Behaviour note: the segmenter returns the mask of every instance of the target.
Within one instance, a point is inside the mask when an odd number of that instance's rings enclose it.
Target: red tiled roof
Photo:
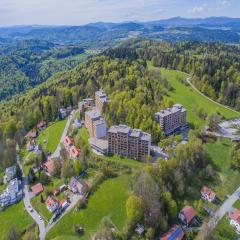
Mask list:
[[[47,162],[43,164],[43,166],[47,171],[47,172],[51,174],[52,173],[54,172],[54,160],[49,157]]]
[[[37,136],[37,131],[36,130],[32,130],[28,132],[25,137],[30,138],[36,138]]]
[[[64,144],[68,146],[71,146],[73,143],[73,141],[71,137],[67,136],[66,136],[64,140]]]
[[[58,203],[58,200],[52,196],[49,196],[46,201],[47,202],[45,202],[47,206],[51,207],[56,203]]]
[[[46,127],[47,124],[46,121],[41,121],[37,126],[37,128],[41,128]]]
[[[231,210],[228,214],[228,216],[229,218],[239,222],[240,224],[240,210],[238,209],[235,209]]]
[[[73,145],[70,149],[70,153],[71,157],[76,158],[78,157],[80,153],[80,149],[79,149],[74,146]]]
[[[177,240],[182,240],[184,236],[184,233],[181,227],[177,225],[174,225],[173,227],[160,238],[160,240],[168,240],[172,239]]]
[[[31,187],[32,192],[36,195],[37,195],[42,192],[43,192],[44,189],[42,184],[40,183],[37,184]]]
[[[208,195],[210,199],[214,199],[216,196],[215,192],[211,190],[211,189],[206,186],[204,186],[201,191],[203,193]]]
[[[188,206],[184,207],[181,211],[181,214],[183,214],[185,218],[185,219],[189,224],[196,216],[196,211],[192,208],[194,207]]]

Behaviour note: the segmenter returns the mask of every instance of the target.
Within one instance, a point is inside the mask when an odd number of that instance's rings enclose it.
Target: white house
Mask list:
[[[56,211],[59,205],[59,204],[57,200],[57,199],[52,196],[49,196],[46,201],[46,206],[47,208],[51,213]]]
[[[230,223],[231,226],[232,224],[233,228],[234,226],[236,230],[240,235],[240,210],[238,209],[231,209],[228,214],[229,219]]]
[[[214,202],[216,199],[216,195],[214,191],[211,191],[213,190],[205,186],[201,189],[201,198],[206,201],[210,202]]]
[[[7,168],[6,168],[5,172],[4,181],[5,183],[10,181],[14,178],[16,174],[16,170],[17,170],[15,165],[12,166]]]

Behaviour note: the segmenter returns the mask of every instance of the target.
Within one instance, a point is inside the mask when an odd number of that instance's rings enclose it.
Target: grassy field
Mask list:
[[[237,239],[238,236],[234,229],[230,224],[228,220],[226,214],[221,220],[217,226],[214,232],[214,234],[217,240],[232,240]]]
[[[128,194],[127,190],[130,177],[130,175],[128,176],[124,175],[117,178],[107,180],[100,185],[98,189],[89,199],[88,203],[87,208],[77,213],[73,211],[64,217],[47,235],[47,239],[77,239],[77,235],[74,233],[73,226],[75,224],[79,224],[83,227],[85,231],[85,235],[81,239],[87,240],[93,233],[97,231],[100,222],[103,217],[106,216],[110,217],[116,226],[120,229],[122,228],[126,217],[125,204]]]
[[[0,238],[1,240],[6,239],[6,234],[8,234],[9,229],[14,226],[17,230],[22,232],[25,229],[33,222],[31,218],[25,210],[23,202],[20,202],[20,203],[13,205],[6,209],[5,211],[1,212],[0,213],[0,221],[1,225],[0,230]]]
[[[41,133],[40,134],[37,139],[37,143],[42,145],[44,149],[46,149],[53,153],[55,150],[59,142],[66,124],[67,120],[66,119],[61,121],[60,121],[53,124],[48,127]],[[46,143],[43,142],[46,141]]]
[[[149,61],[149,69],[159,69],[166,78],[170,83],[175,90],[169,92],[169,96],[173,101],[174,103],[178,103],[183,104],[188,111],[187,116],[187,121],[193,123],[198,126],[203,126],[205,123],[205,121],[197,116],[197,114],[192,110],[201,107],[202,107],[206,113],[218,112],[226,118],[229,119],[236,117],[240,117],[240,113],[238,114],[232,111],[220,106],[204,97],[194,90],[189,86],[187,86],[178,79],[184,79],[188,76],[186,74],[177,71],[153,67]]]
[[[216,186],[214,186],[214,190],[215,190],[217,194],[222,195],[222,196],[230,194],[236,190],[236,189],[240,184],[240,174],[234,171],[230,168],[230,155],[231,141],[227,139],[221,139],[214,143],[208,144],[205,145],[205,148],[210,156],[212,160],[218,174],[218,179],[216,182]]]
[[[45,221],[46,222],[48,222],[51,218],[54,215],[48,211],[46,207],[45,202],[42,203],[41,200],[41,195],[45,196],[46,192],[52,192],[60,187],[63,183],[60,179],[53,178],[51,182],[48,186],[44,186],[44,192],[41,194],[35,197],[31,200],[32,206],[38,211]],[[64,196],[63,197],[62,194],[55,197],[59,200],[61,200]]]

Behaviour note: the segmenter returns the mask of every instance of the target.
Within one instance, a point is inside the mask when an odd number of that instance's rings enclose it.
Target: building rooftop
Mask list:
[[[147,141],[151,141],[151,135],[142,131],[141,129],[131,129],[129,126],[125,125],[114,125],[116,126],[111,126],[108,131],[108,132],[113,133],[123,133],[127,134],[131,137],[141,138],[141,140]]]
[[[158,112],[155,114],[161,116],[159,117],[164,117],[177,112],[182,111],[180,112],[184,112],[187,110],[180,104],[176,104],[174,105],[170,108],[167,108],[163,110],[160,110],[160,112]]]
[[[85,112],[85,116],[86,115],[92,119],[93,120],[95,120],[100,119],[101,115],[100,116],[99,112],[94,109],[93,110]]]
[[[98,99],[99,98],[101,102],[109,102],[109,100],[105,92],[106,91],[103,91],[102,89],[100,90],[95,93],[96,95],[97,97],[98,95]]]
[[[99,125],[106,124],[106,122],[105,118],[101,117],[101,118],[95,121],[94,122],[95,127],[96,126]]]

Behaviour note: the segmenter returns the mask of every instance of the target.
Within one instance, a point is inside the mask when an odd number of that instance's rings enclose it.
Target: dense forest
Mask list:
[[[45,41],[35,40],[24,40],[22,41],[12,41],[8,43],[0,44],[0,63],[1,61],[0,70],[0,100],[8,98],[13,95],[18,94],[45,81],[56,72],[69,70],[82,61],[82,57],[77,57],[84,53],[84,49],[77,46],[62,46]]]
[[[160,109],[172,105],[167,95],[173,88],[160,73],[148,71],[147,62],[151,60],[154,65],[184,71],[192,74],[192,81],[202,92],[219,101],[239,109],[239,47],[217,44],[191,43],[171,43],[157,42],[145,40],[133,40],[119,45],[78,65],[73,69],[69,71],[63,71],[55,74],[44,83],[38,86],[21,96],[12,98],[10,101],[4,101],[0,103],[1,133],[2,145],[7,146],[7,139],[15,139],[21,143],[23,137],[28,130],[35,126],[39,121],[43,119],[49,122],[54,121],[59,117],[58,109],[61,107],[76,106],[81,98],[90,97],[94,97],[94,92],[100,88],[104,88],[111,99],[111,103],[104,109],[107,120],[109,124],[114,124],[125,123],[135,128],[139,128],[152,134],[152,139],[156,144],[163,137],[159,126],[154,120],[154,113]],[[59,57],[65,56],[65,52],[61,53]],[[3,159],[10,158],[3,156]]]
[[[145,40],[147,41],[135,41],[113,50],[106,51],[106,54],[113,57],[127,58],[131,59],[140,58],[146,60],[152,61],[153,65],[157,67],[161,67],[178,70],[189,73],[192,76],[191,81],[199,90],[208,96],[222,103],[240,110],[240,47],[232,45],[225,45],[217,43],[184,42],[178,43],[171,43],[151,41]]]

